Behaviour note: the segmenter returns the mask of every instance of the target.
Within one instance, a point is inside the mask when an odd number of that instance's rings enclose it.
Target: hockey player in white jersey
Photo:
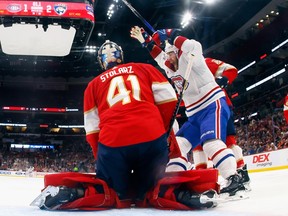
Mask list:
[[[131,37],[136,39],[145,47],[147,47],[151,55],[162,69],[164,69],[167,75],[173,82],[178,92],[183,91],[183,99],[186,109],[186,114],[188,119],[176,134],[176,136],[184,137],[191,143],[192,149],[201,144],[206,155],[211,158],[216,167],[219,171],[222,177],[228,180],[228,184],[220,190],[220,193],[228,193],[230,197],[234,195],[239,191],[246,190],[241,182],[241,176],[237,174],[236,167],[236,161],[232,151],[228,148],[224,142],[226,139],[226,128],[230,113],[228,106],[225,99],[225,94],[216,82],[206,63],[202,53],[202,46],[198,41],[178,35],[176,30],[166,29],[156,31],[153,35],[153,39],[141,28],[136,26],[131,29],[130,33]],[[192,55],[192,68],[187,77],[187,85],[182,89],[186,71]],[[168,41],[165,48],[165,53],[159,46],[162,44]]]

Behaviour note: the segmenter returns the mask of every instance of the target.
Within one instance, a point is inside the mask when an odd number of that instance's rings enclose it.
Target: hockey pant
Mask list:
[[[182,172],[175,172],[167,173],[165,177],[158,181],[157,185],[150,191],[147,194],[144,201],[134,203],[138,207],[152,207],[160,209],[181,210],[192,210],[192,208],[178,202],[173,191],[177,189],[186,190],[190,190],[199,193],[212,189],[219,191],[219,185],[217,184],[218,176],[218,171],[215,169],[208,169],[206,170],[193,170]],[[129,200],[124,201],[119,199],[115,191],[109,187],[104,181],[97,178],[92,174],[85,174],[70,172],[65,173],[49,174],[44,176],[44,184],[45,188],[48,186],[66,186],[72,188],[81,187],[85,189],[85,196],[76,200],[65,204],[60,207],[61,210],[67,209],[90,210],[102,210],[114,208],[129,208],[133,203]],[[104,189],[100,192],[96,190],[100,185]]]

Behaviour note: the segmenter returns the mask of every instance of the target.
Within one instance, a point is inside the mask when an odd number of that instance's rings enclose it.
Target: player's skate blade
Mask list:
[[[247,199],[250,197],[246,194],[248,193],[244,190],[239,191],[235,192],[235,194],[231,196],[229,193],[223,193],[219,194],[218,203],[231,201],[235,201],[240,200]]]

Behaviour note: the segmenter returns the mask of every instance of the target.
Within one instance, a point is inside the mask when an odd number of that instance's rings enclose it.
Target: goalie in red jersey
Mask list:
[[[139,184],[138,190],[136,195],[137,199],[143,199],[147,190],[152,188],[157,181],[163,176],[168,157],[167,138],[166,134],[176,101],[176,96],[172,87],[166,79],[157,69],[150,65],[139,63],[133,63],[123,64],[123,54],[121,49],[117,44],[108,41],[101,46],[99,53],[99,61],[102,67],[105,71],[89,83],[84,95],[84,120],[87,140],[92,148],[94,156],[97,160],[97,177],[106,181],[117,193],[121,200],[127,200],[129,196],[130,179],[129,178],[133,169],[133,175]]]

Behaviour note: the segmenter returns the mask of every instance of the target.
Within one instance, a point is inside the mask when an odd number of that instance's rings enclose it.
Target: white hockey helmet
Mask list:
[[[122,48],[112,41],[106,40],[104,44],[99,48],[98,53],[98,61],[102,69],[106,70],[111,68],[119,64],[122,64],[124,60]]]
[[[171,43],[166,42],[165,47],[165,53],[167,53],[167,54],[171,52],[176,52],[174,53],[178,54],[178,50],[179,51],[177,47],[173,45],[169,44]]]

